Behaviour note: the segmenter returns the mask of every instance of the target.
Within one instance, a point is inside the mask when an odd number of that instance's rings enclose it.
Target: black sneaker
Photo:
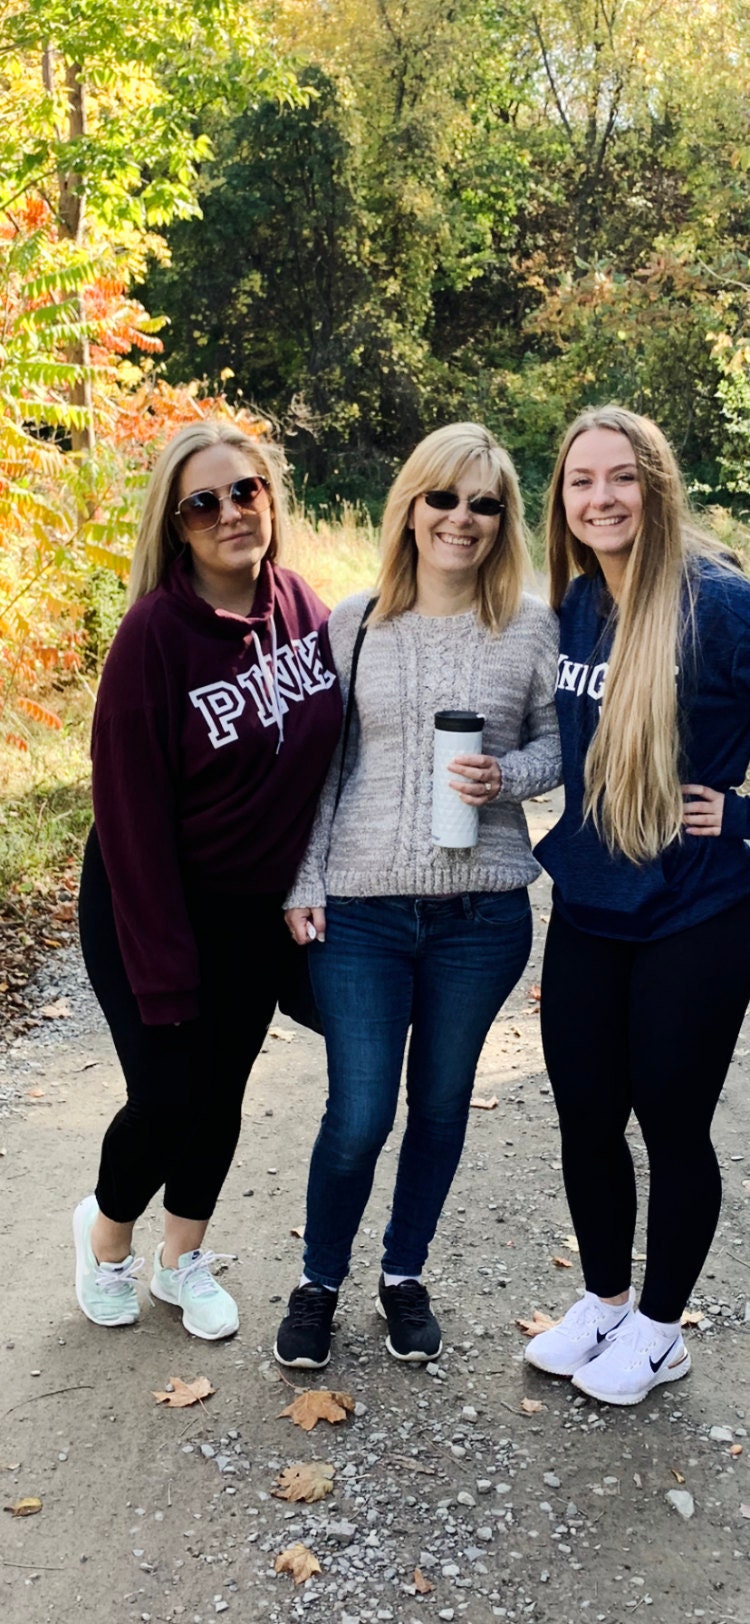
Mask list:
[[[430,1307],[429,1293],[419,1281],[409,1279],[396,1286],[387,1287],[381,1274],[376,1301],[376,1309],[388,1323],[387,1349],[397,1359],[414,1362],[433,1360],[441,1354],[442,1346],[440,1326]]]
[[[338,1293],[313,1282],[294,1289],[290,1297],[287,1314],[280,1324],[274,1349],[274,1355],[278,1362],[289,1367],[322,1368],[330,1361],[331,1327],[338,1300]]]

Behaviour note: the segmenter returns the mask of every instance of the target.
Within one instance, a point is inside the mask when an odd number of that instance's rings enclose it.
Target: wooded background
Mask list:
[[[456,417],[486,421],[516,457],[532,520],[537,520],[556,442],[569,417],[585,404],[611,398],[654,416],[672,439],[693,492],[731,542],[750,492],[750,73],[748,0],[188,0],[9,0],[0,7],[0,691],[4,732],[22,743],[45,676],[98,660],[117,621],[142,482],[155,450],[181,422],[207,410],[237,413],[250,429],[269,416],[282,432],[298,489],[312,515],[354,501],[376,516],[395,467],[424,432]]]

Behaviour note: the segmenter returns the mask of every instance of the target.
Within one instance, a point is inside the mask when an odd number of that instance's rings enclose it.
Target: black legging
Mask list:
[[[710,1248],[721,1206],[721,1178],[710,1135],[711,1122],[750,997],[750,897],[694,927],[648,943],[630,943],[592,935],[572,927],[554,909],[549,928],[543,968],[541,1015],[544,1054],[560,1118],[564,1180],[588,1290],[612,1298],[629,1287],[636,1206],[634,1168],[624,1132],[632,1109],[641,1127],[650,1165],[647,1259],[641,1309],[654,1320],[678,1321]]]
[[[143,1024],[125,972],[114,923],[111,893],[96,834],[92,829],[84,857],[79,904],[81,940],[88,975],[109,1026],[126,1080],[128,1102],[115,1116],[104,1137],[96,1198],[101,1211],[114,1222],[129,1223],[139,1216],[163,1184],[166,1210],[179,1217],[201,1221],[210,1218],[235,1151],[241,1124],[241,1106],[248,1075],[263,1042],[276,1002],[280,961],[288,946],[279,897],[223,897],[191,902],[191,916],[200,952],[201,1016],[178,1025],[150,1026]]]

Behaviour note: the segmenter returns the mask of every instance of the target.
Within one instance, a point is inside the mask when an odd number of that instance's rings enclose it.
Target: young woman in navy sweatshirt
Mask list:
[[[327,637],[327,609],[305,583],[278,563],[286,522],[281,453],[227,423],[203,420],[180,430],[153,468],[133,561],[129,607],[104,665],[94,721],[92,749],[95,824],[87,845],[81,882],[80,925],[86,968],[111,1030],[126,1081],[127,1101],[105,1133],[96,1192],[79,1203],[74,1220],[77,1298],[84,1313],[98,1325],[130,1324],[138,1318],[132,1227],[152,1198],[164,1186],[164,1238],[156,1250],[151,1291],[181,1309],[186,1329],[209,1340],[232,1334],[238,1327],[237,1305],[210,1272],[215,1256],[201,1247],[237,1143],[244,1086],[273,1014],[287,942],[280,905],[307,843],[316,802],[341,726],[341,702]]]
[[[587,411],[567,431],[553,477],[547,521],[553,607],[559,609],[561,637],[556,697],[563,753],[566,812],[535,852],[555,880],[542,986],[542,1036],[561,1125],[564,1181],[581,1253],[586,1292],[557,1326],[535,1338],[526,1348],[526,1359],[542,1371],[568,1376],[586,1394],[614,1404],[636,1404],[655,1386],[687,1375],[691,1361],[680,1331],[681,1315],[708,1253],[721,1209],[721,1179],[711,1139],[711,1124],[750,994],[750,799],[739,795],[750,757],[750,581],[690,517],[674,455],[653,422],[616,407]],[[639,1122],[649,1157],[647,1269],[637,1311],[631,1284],[631,1258],[636,1212],[635,1178],[625,1132],[632,1111]]]

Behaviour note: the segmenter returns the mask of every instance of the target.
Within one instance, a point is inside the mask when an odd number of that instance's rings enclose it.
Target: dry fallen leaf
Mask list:
[[[171,1390],[153,1392],[154,1399],[170,1408],[181,1408],[191,1406],[201,1401],[215,1392],[208,1378],[204,1377],[196,1378],[192,1383],[186,1383],[177,1377],[169,1377]]]
[[[568,1269],[572,1267],[571,1260],[559,1255],[552,1256],[552,1261],[555,1266],[562,1269]]]
[[[276,1573],[289,1572],[292,1576],[296,1585],[306,1582],[314,1573],[321,1572],[320,1564],[312,1552],[303,1543],[296,1543],[278,1555],[275,1560],[274,1566]]]
[[[354,1400],[347,1393],[310,1389],[298,1395],[292,1403],[280,1413],[280,1418],[288,1417],[305,1431],[311,1431],[319,1420],[326,1420],[332,1423],[340,1422],[346,1419],[346,1413],[354,1411]]]
[[[529,1319],[518,1318],[515,1323],[523,1332],[526,1336],[531,1337],[538,1335],[559,1323],[543,1311],[534,1310]]]
[[[274,1497],[293,1502],[313,1503],[323,1499],[332,1492],[335,1469],[332,1465],[317,1461],[305,1463],[296,1463],[284,1469],[277,1480],[277,1486],[270,1491]]]
[[[737,1458],[743,1454],[743,1444],[735,1443],[730,1447],[729,1452],[730,1456]]]
[[[294,1041],[295,1033],[287,1031],[277,1026],[269,1026],[267,1034],[269,1037],[289,1043]]]
[[[640,1252],[632,1251],[632,1261],[639,1262],[647,1262],[647,1256],[645,1252]]]
[[[473,1096],[470,1102],[472,1108],[487,1110],[494,1110],[498,1105],[498,1099],[495,1095],[489,1097]]]
[[[695,1311],[686,1309],[683,1313],[680,1322],[682,1327],[694,1327],[699,1326],[706,1316],[702,1311]]]
[[[418,1566],[414,1571],[413,1581],[415,1588],[419,1594],[428,1594],[434,1589],[434,1585],[426,1578]]]
[[[27,1091],[26,1097],[33,1100],[40,1099],[45,1097],[45,1091],[40,1088],[34,1088]]]
[[[20,1468],[21,1462],[0,1462],[0,1470],[12,1471],[16,1471]]]
[[[562,1244],[569,1250],[578,1255],[580,1251],[579,1244],[575,1235],[567,1235],[562,1237]]]
[[[69,1000],[66,998],[62,998],[42,1007],[41,1012],[42,1017],[49,1020],[69,1018],[71,1013]]]
[[[11,1505],[7,1505],[4,1509],[9,1512],[15,1517],[24,1517],[33,1515],[39,1513],[42,1508],[42,1503],[41,1499],[34,1497],[25,1497]]]
[[[541,1413],[545,1406],[541,1401],[524,1397],[521,1401],[520,1408],[523,1413],[529,1415]]]
[[[298,1226],[290,1229],[290,1235],[295,1238],[303,1239],[305,1233],[304,1226]]]
[[[684,1484],[686,1480],[683,1474],[676,1469],[672,1468],[672,1474],[679,1485]]]
[[[537,1002],[541,1000],[542,992],[541,985],[533,982],[529,987],[527,996],[530,1001]]]

